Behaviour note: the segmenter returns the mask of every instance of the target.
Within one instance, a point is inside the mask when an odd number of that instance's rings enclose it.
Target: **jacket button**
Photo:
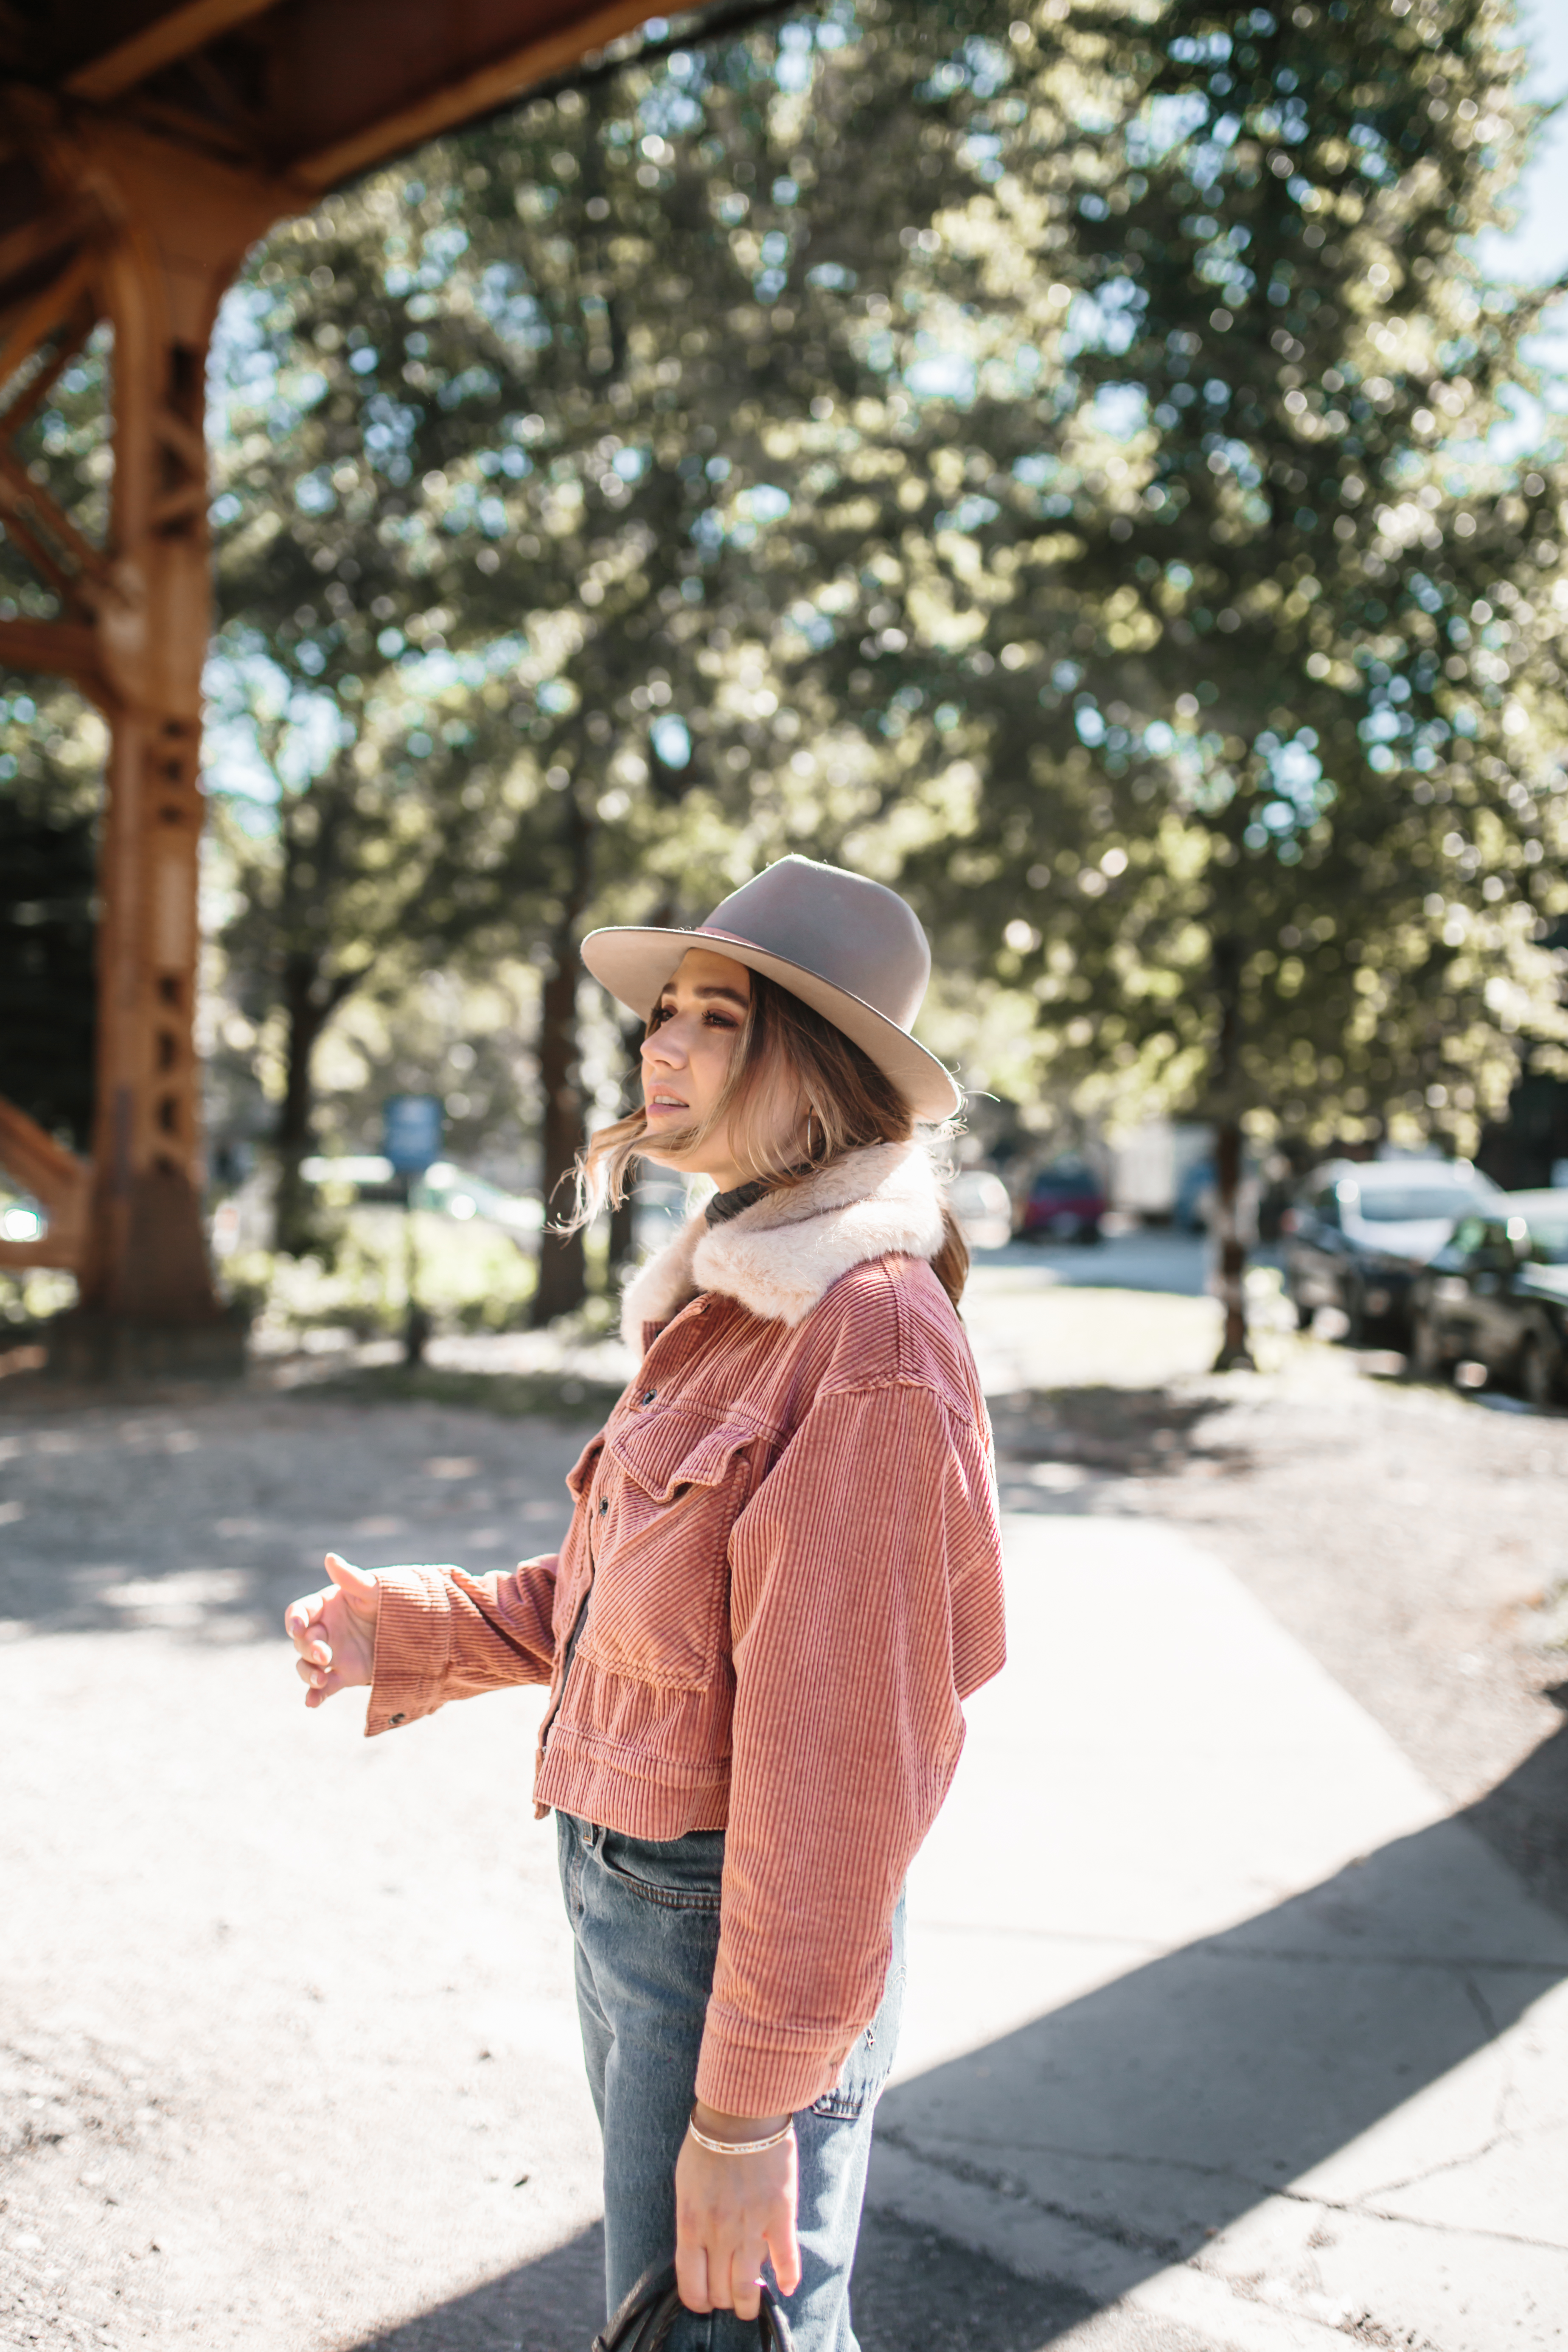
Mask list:
[[[639,1404],[644,1405],[651,1404],[657,1397],[657,1389],[650,1389],[641,1394],[638,1400]]]
[[[391,1727],[402,1726],[406,1720],[406,1715],[400,1712],[390,1716],[389,1722]]]
[[[607,1496],[602,1496],[599,1504],[599,1512],[601,1516],[606,1513],[609,1507],[609,1501]]]

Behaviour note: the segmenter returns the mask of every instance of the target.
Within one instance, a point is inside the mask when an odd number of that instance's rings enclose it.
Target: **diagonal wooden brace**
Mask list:
[[[48,1226],[43,1237],[26,1242],[0,1239],[0,1269],[46,1267],[79,1271],[86,1250],[91,1174],[90,1164],[55,1139],[25,1112],[0,1097],[0,1166],[39,1202],[46,1213]]]

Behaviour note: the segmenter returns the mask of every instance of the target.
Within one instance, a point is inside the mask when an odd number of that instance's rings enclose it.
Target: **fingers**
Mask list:
[[[312,1630],[319,1623],[327,1604],[334,1596],[336,1588],[331,1586],[302,1597],[290,1603],[284,1614],[284,1630],[298,1647],[302,1647],[310,1638]]]
[[[311,1655],[301,1655],[296,1662],[296,1673],[306,1686],[306,1704],[308,1707],[316,1707],[346,1685],[343,1676],[331,1664],[330,1654],[320,1663]]]
[[[326,1605],[336,1598],[336,1588],[331,1587],[291,1603],[285,1614],[285,1629],[299,1653],[295,1671],[307,1685],[307,1706],[316,1706],[329,1694],[328,1675],[332,1664],[332,1646],[325,1637],[324,1616]]]
[[[799,2286],[802,2273],[795,2202],[792,2194],[780,2219],[768,2227],[766,2233],[767,2251],[771,2258],[775,2280],[781,2294],[787,2297]]]
[[[363,1572],[334,1552],[325,1554],[325,1564],[338,1589],[352,1601],[373,1603],[378,1590],[378,1580],[374,1574]]]
[[[746,2252],[736,2251],[731,2258],[729,2305],[742,2321],[753,2321],[758,2315],[761,2300],[761,2270],[764,2249],[763,2242],[759,2237]]]
[[[676,2263],[677,2285],[682,2304],[692,2312],[706,2313],[712,2309],[709,2285],[709,2264],[706,2245],[689,2237],[684,2229],[679,2228]]]

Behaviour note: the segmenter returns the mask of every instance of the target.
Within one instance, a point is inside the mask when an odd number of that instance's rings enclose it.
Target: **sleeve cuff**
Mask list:
[[[416,1720],[437,1710],[442,1703],[440,1689],[449,1662],[450,1622],[444,1570],[434,1567],[401,1566],[377,1570],[381,1595],[365,1731],[367,1738]]]
[[[744,2116],[799,2113],[826,2094],[837,2079],[847,2049],[854,2043],[853,2032],[844,2044],[819,2028],[773,2028],[763,2036],[750,2022],[716,2016],[710,2005],[694,2085],[697,2097],[721,2113]]]

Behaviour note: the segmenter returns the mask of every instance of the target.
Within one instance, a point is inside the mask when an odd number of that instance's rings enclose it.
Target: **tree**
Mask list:
[[[916,866],[937,919],[1004,982],[1030,989],[1053,1032],[1051,1066],[1092,1101],[1135,1097],[1206,1112],[1215,1124],[1227,1321],[1222,1363],[1247,1357],[1236,1199],[1243,1126],[1304,1138],[1434,1129],[1464,1145],[1505,1096],[1521,1025],[1563,1034],[1542,924],[1561,905],[1562,775],[1547,755],[1561,731],[1556,505],[1542,470],[1516,480],[1489,450],[1536,305],[1488,289],[1460,242],[1492,219],[1528,131],[1500,9],[1460,0],[1387,1],[1370,42],[1368,12],[1304,5],[1281,18],[1171,0],[1158,12],[1046,8],[1014,32],[1019,68],[990,111],[995,190],[947,216],[924,277],[927,305],[972,297],[975,395],[904,446],[947,498],[930,530],[886,504],[877,527],[897,626],[859,648],[885,709],[900,698],[970,760],[961,843],[933,842]],[[1026,362],[1045,389],[1030,402],[1016,387]]]
[[[591,914],[698,912],[799,827],[821,847],[836,819],[812,792],[773,789],[804,759],[806,721],[767,687],[782,613],[824,555],[824,538],[768,533],[783,516],[810,532],[814,498],[797,466],[790,492],[767,478],[788,457],[770,419],[807,420],[859,366],[848,346],[855,271],[835,263],[798,297],[844,331],[845,349],[795,343],[786,289],[816,230],[853,242],[862,268],[897,257],[910,198],[895,175],[867,203],[858,159],[874,129],[886,145],[889,91],[903,109],[910,157],[946,101],[916,94],[959,20],[935,16],[851,40],[831,17],[563,89],[351,192],[270,240],[231,307],[225,352],[232,436],[220,489],[221,697],[266,662],[275,700],[331,744],[279,799],[279,833],[239,861],[252,877],[230,944],[291,1006],[280,1140],[292,1165],[307,1147],[311,1051],[323,1024],[416,912],[433,943],[532,939],[544,951],[541,1045],[544,1192],[552,1200],[585,1132],[576,1049],[577,941]],[[546,1318],[582,1295],[581,1243],[571,1238],[545,1245],[537,1311]],[[483,858],[450,837],[427,872],[398,814],[452,835],[452,812],[473,802],[482,818]],[[371,823],[364,814],[400,723],[427,747]],[[421,694],[451,703],[439,734],[418,719]],[[430,917],[435,873],[446,894],[440,923]]]

